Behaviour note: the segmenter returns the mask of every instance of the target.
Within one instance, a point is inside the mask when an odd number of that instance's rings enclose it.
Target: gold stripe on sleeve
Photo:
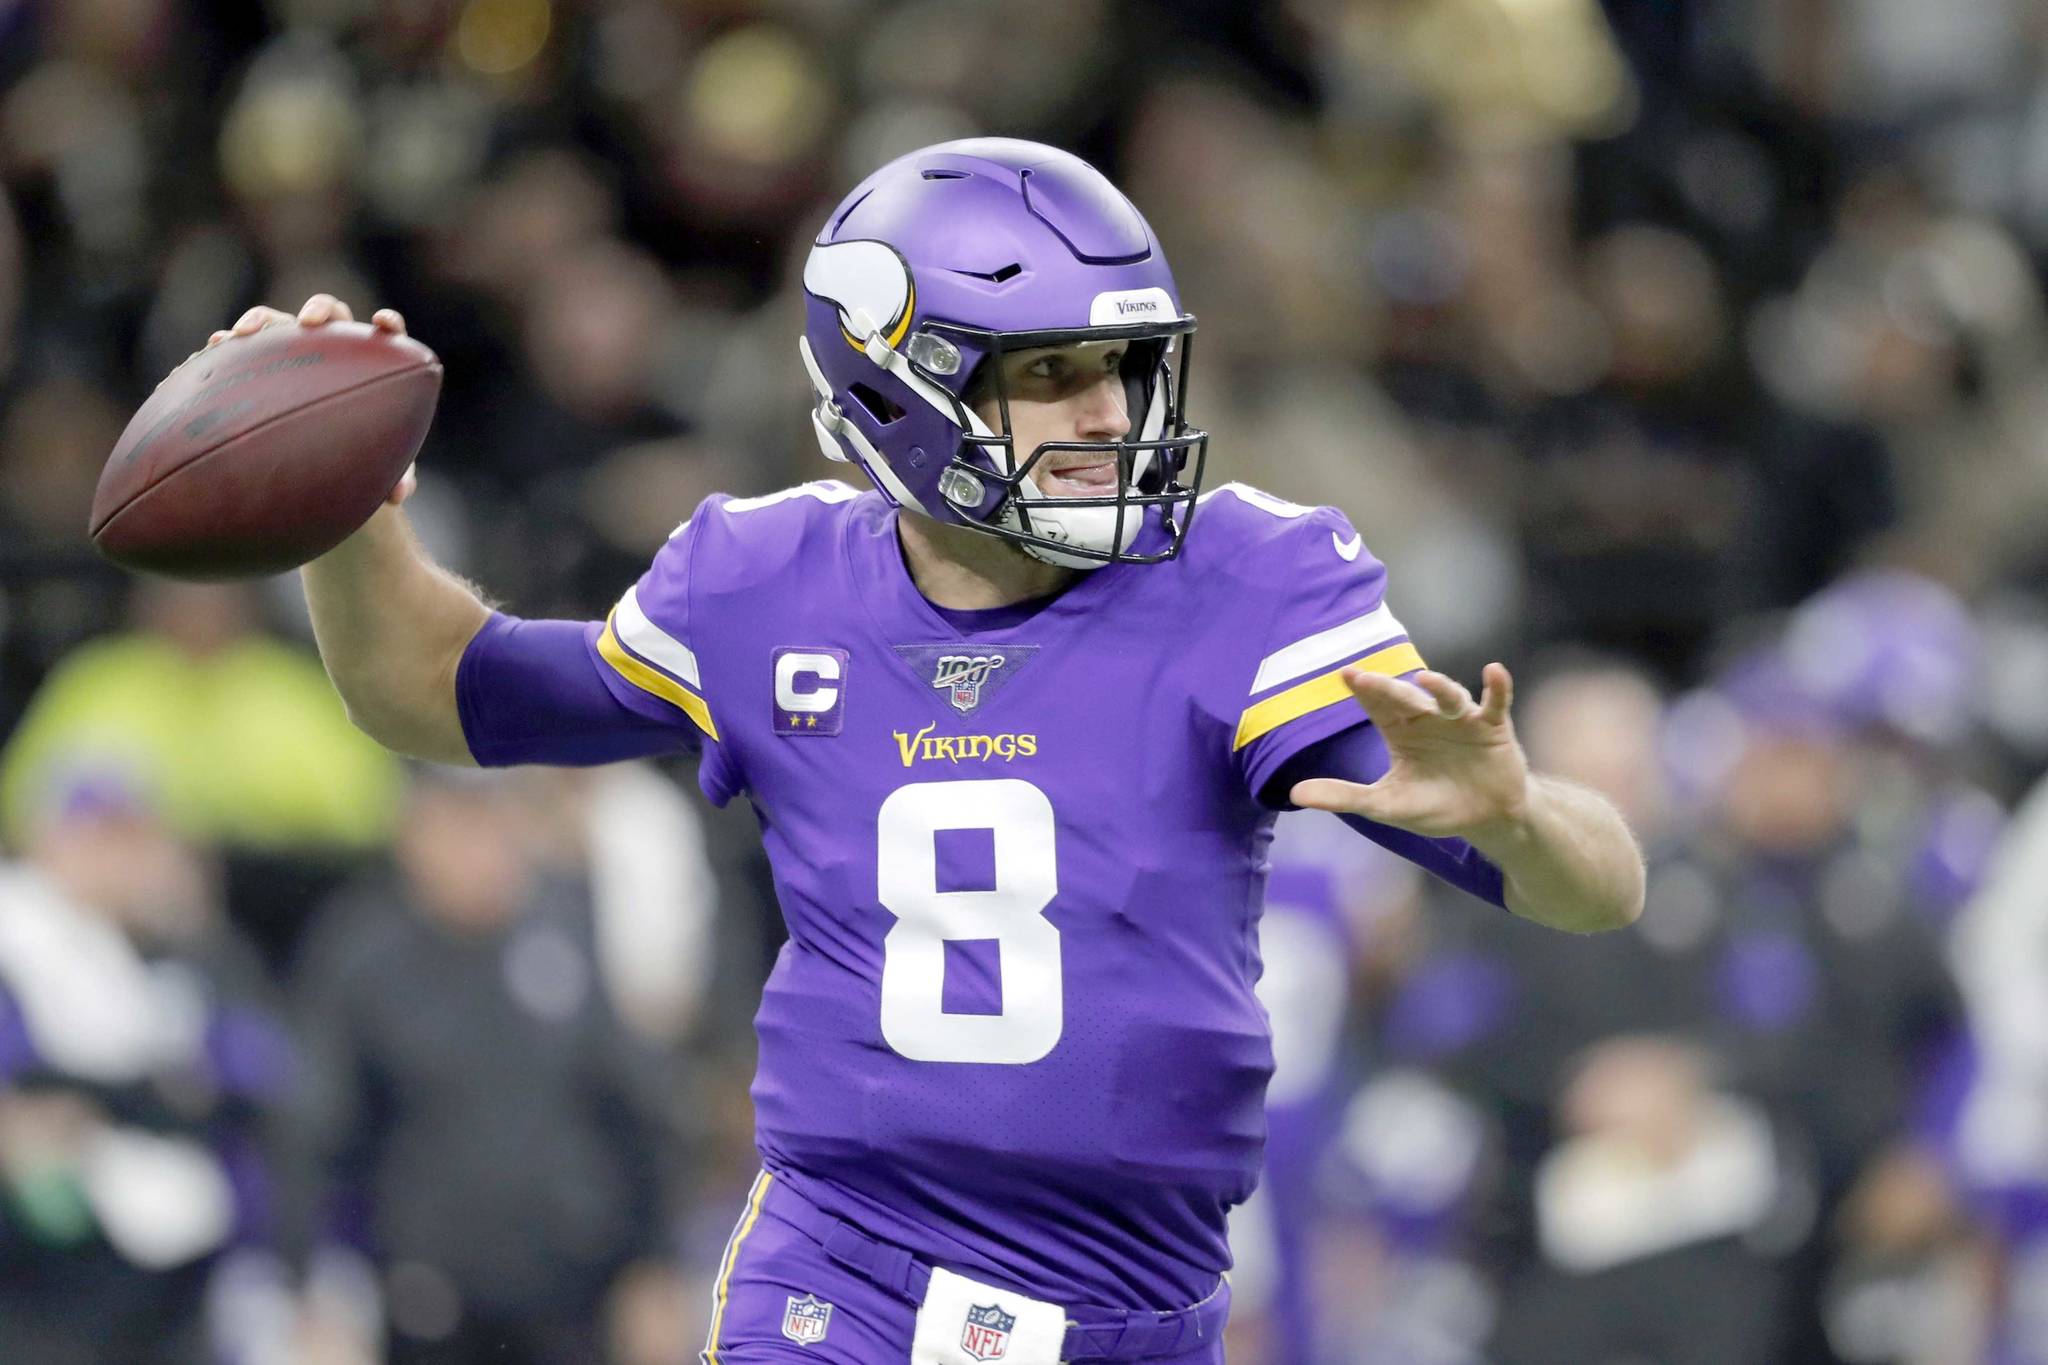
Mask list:
[[[1402,641],[1281,692],[1251,706],[1241,716],[1233,748],[1238,750],[1265,734],[1293,720],[1334,703],[1353,699],[1342,677],[1345,668],[1356,668],[1395,677],[1427,666],[1413,644]]]
[[[716,741],[719,737],[706,702],[680,683],[629,654],[618,641],[612,621],[608,618],[598,644],[600,655],[623,677],[635,686],[679,708],[710,738]]]

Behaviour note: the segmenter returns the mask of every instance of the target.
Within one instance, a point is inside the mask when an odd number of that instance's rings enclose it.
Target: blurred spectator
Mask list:
[[[687,1040],[699,1025],[712,976],[718,889],[707,855],[706,836],[698,810],[678,785],[647,764],[625,763],[592,770],[559,770],[533,777],[535,798],[560,807],[559,818],[548,823],[560,846],[537,848],[550,871],[583,878],[590,888],[597,968],[623,1025],[654,1046],[671,1048]]]
[[[257,959],[226,929],[205,862],[164,824],[153,794],[133,772],[93,759],[45,773],[25,814],[25,861],[0,870],[0,1357],[25,1365],[196,1365],[216,1360],[205,1315],[210,1273],[223,1250],[266,1234],[269,1170],[260,1156],[259,1126],[280,1100],[290,1067],[287,1040]]]
[[[11,729],[36,685],[62,656],[86,639],[109,628],[125,595],[121,574],[92,554],[82,535],[100,469],[125,419],[114,399],[100,386],[70,372],[53,372],[35,378],[25,374],[12,384],[0,373],[0,728]]]
[[[1539,601],[1553,614],[1544,625],[1551,637],[1614,648],[1685,667],[1701,659],[1719,625],[1735,612],[1755,609],[1818,585],[1800,578],[1807,564],[1783,562],[1778,518],[1796,518],[1799,552],[1832,571],[1852,544],[1881,526],[1889,510],[1875,469],[1842,468],[1854,448],[1834,449],[1827,482],[1808,487],[1798,468],[1814,460],[1800,449],[1802,434],[1786,426],[1760,397],[1743,394],[1740,376],[1730,374],[1728,303],[1718,268],[1696,241],[1662,228],[1635,223],[1615,229],[1588,247],[1585,279],[1607,353],[1597,383],[1549,397],[1532,409],[1524,439],[1539,468],[1520,508]],[[1836,491],[1837,481],[1856,492],[1854,499]]]
[[[287,1253],[301,1267],[322,1234],[351,1236],[378,1269],[388,1363],[577,1365],[604,1357],[607,1331],[654,1335],[647,1323],[666,1324],[665,1359],[680,1359],[685,1328],[670,1248],[678,1202],[674,1079],[657,1055],[621,1029],[599,972],[588,901],[568,883],[542,875],[533,853],[541,829],[516,777],[424,768],[417,771],[398,839],[398,879],[353,886],[331,905],[304,962],[298,994],[310,1070],[293,1146],[298,1177],[288,1199]],[[308,1332],[332,1331],[336,1315],[316,1301],[309,1310]]]
[[[1883,167],[1853,184],[1837,212],[1835,240],[1817,256],[1795,293],[1760,310],[1751,340],[1761,375],[1776,392],[1808,411],[1863,424],[1882,437],[1887,473],[1907,514],[1888,540],[1889,557],[1968,591],[2013,569],[2032,552],[2031,532],[2048,506],[2048,449],[2039,436],[2039,375],[2048,350],[2048,318],[2035,274],[2013,238],[1993,223],[1942,213],[1915,178],[1899,167]]]
[[[1642,670],[1598,656],[1565,656],[1537,676],[1524,697],[1519,725],[1534,762],[1563,779],[1583,783],[1612,799],[1634,827],[1647,853],[1653,910],[1627,932],[1553,944],[1511,922],[1483,923],[1479,942],[1507,957],[1518,985],[1518,1011],[1542,1020],[1542,1028],[1518,1029],[1496,1040],[1497,1058],[1486,1066],[1490,1087],[1507,1101],[1514,1161],[1532,1162],[1551,1106],[1569,1083],[1587,1049],[1618,1033],[1689,1034],[1712,1026],[1689,982],[1700,974],[1702,946],[1712,933],[1715,909],[1703,903],[1690,855],[1693,839],[1671,791],[1660,743],[1665,722],[1663,697]]]
[[[122,429],[126,417],[103,390],[74,376],[54,375],[23,386],[0,419],[0,446],[9,456],[0,468],[0,518],[21,547],[32,546],[53,558],[59,545],[75,546],[86,525],[100,470]]]
[[[352,729],[315,659],[257,631],[254,600],[245,588],[149,582],[135,594],[135,630],[78,650],[53,673],[7,744],[3,776],[9,838],[22,839],[34,793],[56,762],[84,754],[113,754],[142,767],[163,792],[166,813],[183,831],[240,847],[362,850],[376,846],[390,833],[397,791],[396,761]]]
[[[1499,1361],[1536,1363],[1643,1358],[1669,1365],[1715,1365],[1730,1361],[1816,1358],[1787,1352],[1783,1325],[1789,1290],[1764,1249],[1753,1244],[1798,1193],[1787,1188],[1770,1122],[1755,1106],[1720,1091],[1700,1050],[1677,1040],[1639,1037],[1608,1040],[1589,1053],[1559,1101],[1560,1140],[1535,1173],[1535,1208],[1544,1264],[1510,1285],[1497,1335]]]
[[[1467,1149],[1465,1185],[1372,1157],[1357,1169],[1408,1169],[1407,1188],[1469,1189],[1462,1226],[1487,1230],[1485,1243],[1436,1242],[1495,1271],[1500,1293],[1489,1345],[1441,1359],[1539,1362],[1638,1357],[1663,1361],[1912,1361],[1914,1314],[1882,1312],[1881,1285],[1940,1282],[1969,1251],[1940,1163],[1939,1094],[1962,1020],[1933,935],[1943,914],[1925,872],[1925,818],[1938,769],[1896,766],[1871,698],[1913,695],[1908,711],[1933,731],[1950,694],[1913,664],[1930,619],[1878,591],[1890,629],[1852,631],[1872,652],[1813,648],[1813,632],[1872,601],[1861,582],[1803,612],[1785,646],[1729,672],[1717,696],[1728,724],[1710,731],[1691,703],[1674,747],[1656,688],[1636,669],[1573,661],[1529,689],[1521,723],[1536,762],[1609,793],[1640,828],[1651,860],[1649,909],[1632,929],[1583,943],[1549,940],[1510,918],[1433,905],[1418,948],[1376,1011],[1374,1034],[1385,1101],[1374,1107],[1385,1150],[1396,1150],[1392,1126],[1437,1133],[1437,1158]],[[1695,764],[1703,751],[1721,758],[1702,806]],[[1951,1274],[1941,1301],[1951,1314],[1968,1308]],[[1794,641],[1811,657],[1805,674],[1788,667]],[[1397,1076],[1415,1099],[1403,1109],[1391,1103]],[[1918,803],[1903,817],[1899,781]],[[1939,673],[1953,644],[1927,659]]]
[[[295,937],[306,908],[302,897],[336,866],[375,849],[388,837],[395,813],[398,776],[395,760],[352,727],[316,659],[257,630],[255,599],[247,587],[153,581],[136,588],[133,630],[82,646],[51,673],[0,755],[0,814],[9,840],[22,840],[34,795],[55,761],[110,753],[141,768],[161,793],[166,818],[191,837],[217,844],[231,855],[230,906],[245,929],[280,955]]]
[[[1994,1358],[2022,1365],[2048,1363],[2048,1015],[2041,1007],[2048,981],[2043,943],[2048,934],[2048,909],[2041,892],[2048,883],[2048,783],[2039,784],[2015,813],[2012,828],[1981,889],[1957,920],[1955,942],[1957,970],[1969,1003],[1977,1056],[1957,1132],[1956,1158],[1959,1175],[2002,1250],[1992,1270],[1994,1320],[1989,1329],[2000,1353]]]
[[[1708,822],[1657,872],[1658,910],[1612,950],[1552,967],[1609,972],[1610,983],[1632,979],[1612,957],[1635,941],[1665,945],[1655,1001],[1643,991],[1613,1027],[1674,1029],[1710,1049],[1710,1069],[1661,1043],[1602,1044],[1560,1100],[1565,1140],[1543,1157],[1532,1192],[1543,1263],[1512,1295],[1500,1334],[1509,1360],[1577,1359],[1597,1350],[1669,1351],[1714,1337],[1688,1315],[1714,1294],[1735,1321],[1734,1305],[1772,1300],[1781,1307],[1764,1335],[1696,1358],[1912,1361],[1914,1314],[1893,1314],[1874,1324],[1857,1282],[1869,1265],[1944,1252],[1957,1214],[1944,1181],[1928,1175],[1936,1142],[1925,1101],[1961,1028],[1958,1002],[1933,935],[1937,908],[1924,904],[1915,844],[1897,837],[1884,809],[1893,798],[1866,704],[1873,691],[1923,689],[1914,706],[1922,720],[1943,703],[1884,640],[1910,642],[1926,617],[1895,610],[1882,626],[1849,635],[1872,646],[1867,668],[1835,648],[1820,655],[1827,684],[1799,666],[1801,637],[1743,660],[1726,675],[1719,691],[1736,718]],[[1530,1007],[1549,1018],[1593,991],[1620,1005],[1628,989],[1553,973]],[[1624,1255],[1587,1249],[1601,1207],[1638,1209]],[[1645,1168],[1611,1155],[1648,1142],[1674,1183],[1660,1195],[1627,1189]],[[1606,1292],[1670,1307],[1601,1314]],[[1713,1209],[1711,1225],[1690,1223],[1692,1208]],[[1846,590],[1827,606],[1853,604]]]

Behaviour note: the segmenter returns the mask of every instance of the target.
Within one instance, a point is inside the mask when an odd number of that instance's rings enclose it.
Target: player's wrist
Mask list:
[[[1501,800],[1494,812],[1461,833],[1461,837],[1503,869],[1529,856],[1540,853],[1544,843],[1545,813],[1549,795],[1537,775],[1524,773],[1519,790]]]
[[[365,523],[332,549],[310,561],[303,567],[306,574],[321,577],[352,576],[376,571],[380,567],[396,565],[413,555],[408,519],[398,504],[386,503],[378,508]]]

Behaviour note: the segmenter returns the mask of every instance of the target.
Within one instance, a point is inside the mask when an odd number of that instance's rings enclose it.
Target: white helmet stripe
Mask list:
[[[833,399],[832,387],[819,366],[811,349],[808,337],[800,334],[799,339],[800,354],[803,366],[820,402]]]

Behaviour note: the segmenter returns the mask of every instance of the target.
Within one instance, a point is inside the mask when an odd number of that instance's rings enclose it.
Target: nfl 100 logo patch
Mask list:
[[[825,1339],[834,1307],[831,1303],[820,1300],[808,1293],[801,1298],[794,1296],[788,1298],[781,1333],[793,1342],[807,1346]]]
[[[973,1305],[968,1309],[960,1343],[963,1351],[977,1361],[992,1361],[1004,1358],[1016,1323],[1016,1316],[1003,1312],[999,1305]]]
[[[939,657],[931,686],[946,693],[950,704],[964,715],[979,706],[982,689],[989,681],[994,671],[1002,667],[1007,659],[999,651],[991,654],[947,655]]]
[[[1039,645],[1008,645],[980,648],[957,642],[944,645],[895,646],[897,653],[925,677],[930,687],[959,715],[970,715],[1017,675],[1018,670],[1038,652]]]

